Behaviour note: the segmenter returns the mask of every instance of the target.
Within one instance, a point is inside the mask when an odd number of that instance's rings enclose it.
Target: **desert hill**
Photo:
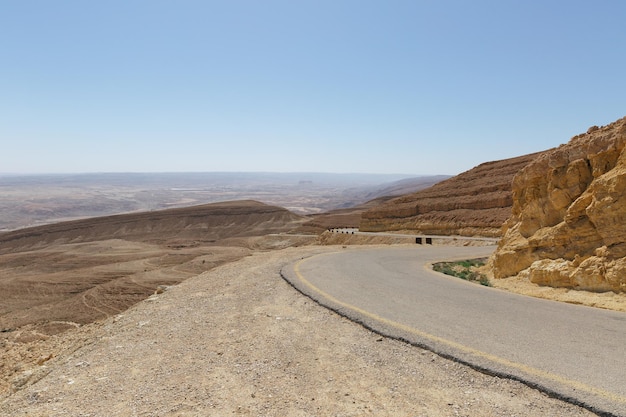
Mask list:
[[[284,209],[252,201],[237,201],[159,211],[112,216],[66,222],[0,233],[0,339],[28,340],[116,314],[153,293],[160,286],[174,284],[226,262],[234,261],[250,254],[253,249],[290,245],[303,237],[278,236],[273,239],[269,234],[287,232],[298,226],[304,219]]]
[[[363,212],[360,222],[360,230],[365,231],[417,231],[421,233],[451,235],[451,234],[478,235],[493,237],[500,235],[502,225],[510,215],[513,202],[511,185],[513,177],[518,171],[542,154],[541,152],[508,159],[485,163],[449,179],[440,182],[429,188],[384,202]]]
[[[63,222],[0,233],[0,254],[31,248],[45,247],[51,244],[80,243],[120,238],[131,241],[167,244],[180,239],[209,243],[226,238],[245,236],[256,236],[292,230],[294,224],[303,219],[283,208],[268,205],[254,201],[235,201],[164,210],[99,217]]]
[[[513,182],[513,203],[512,214],[506,223],[504,235],[493,258],[494,275],[499,278],[515,275],[525,270],[529,275],[531,281],[543,285],[600,291],[626,292],[626,117],[603,127],[592,126],[586,133],[573,137],[568,143],[541,155],[517,174]]]

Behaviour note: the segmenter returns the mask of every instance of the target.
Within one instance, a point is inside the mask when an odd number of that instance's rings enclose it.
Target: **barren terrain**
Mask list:
[[[446,416],[589,416],[590,412],[547,396],[522,384],[485,375],[421,349],[379,336],[317,305],[288,285],[279,275],[280,268],[291,261],[322,251],[345,250],[340,247],[314,247],[261,251],[201,274],[148,299],[125,312],[64,334],[47,337],[22,350],[32,361],[9,359],[16,368],[11,383],[13,394],[0,404],[0,414],[8,416],[203,416],[209,415],[292,416],[328,415],[343,416],[383,415]],[[20,348],[9,344],[9,352],[14,355]]]
[[[273,205],[284,207],[297,214],[312,214],[340,208],[351,207],[381,196],[395,196],[425,188],[448,177],[444,176],[427,176],[406,178],[406,175],[331,174],[313,173],[234,173],[209,172],[205,173],[124,173],[33,175],[14,176],[0,175],[0,231],[84,218],[198,205],[209,203],[238,200],[254,200]]]
[[[151,212],[87,219],[42,226],[0,234],[0,339],[36,340],[41,335],[48,335],[118,313],[150,295],[161,286],[172,285],[222,264],[236,260],[248,255],[255,249],[265,249],[264,236],[293,230],[305,220],[284,209],[250,201],[238,201]],[[271,242],[272,247],[290,246],[312,238],[291,236]],[[28,325],[32,328],[29,332],[19,331]]]
[[[303,218],[281,208],[247,200],[58,223],[0,234],[0,416],[183,416],[228,415],[298,416],[313,415],[521,416],[546,415],[575,416],[591,415],[587,410],[556,400],[518,383],[491,377],[423,350],[376,335],[319,306],[292,288],[280,276],[280,268],[294,260],[324,251],[348,250],[363,244],[406,244],[406,238],[301,233],[355,218],[349,210],[315,218]],[[625,297],[544,289],[520,279],[494,281],[516,291],[614,309],[626,307]]]

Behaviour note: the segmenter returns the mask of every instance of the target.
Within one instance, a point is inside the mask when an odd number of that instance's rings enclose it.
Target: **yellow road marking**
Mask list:
[[[495,363],[524,372],[524,373],[549,380],[569,387],[575,390],[579,390],[605,398],[609,400],[621,403],[626,404],[626,398],[616,394],[597,388],[545,371],[499,357],[440,337],[423,332],[411,327],[382,317],[347,303],[341,301],[320,289],[315,286],[305,278],[300,271],[300,265],[304,262],[316,257],[330,255],[328,254],[317,255],[298,261],[294,266],[294,271],[298,279],[313,292],[318,294],[332,303],[357,313],[372,320],[427,340],[441,344],[480,358],[486,359]]]

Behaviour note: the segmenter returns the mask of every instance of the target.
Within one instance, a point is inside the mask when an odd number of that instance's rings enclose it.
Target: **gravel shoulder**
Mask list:
[[[280,268],[300,258],[342,248],[314,246],[255,253],[238,261],[219,266],[149,298],[121,314],[42,341],[31,347],[36,365],[19,370],[13,382],[14,393],[3,400],[0,406],[1,416],[218,416],[227,415],[262,416],[540,416],[591,416],[588,411],[549,397],[520,383],[488,376],[424,350],[377,335],[318,305],[289,286],[280,276]]]

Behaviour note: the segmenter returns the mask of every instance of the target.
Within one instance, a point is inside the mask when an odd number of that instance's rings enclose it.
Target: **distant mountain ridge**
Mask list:
[[[382,174],[283,173],[223,172],[208,172],[204,173],[109,173],[0,176],[0,231],[85,218],[198,205],[223,201],[254,200],[276,206],[284,207],[298,214],[309,214],[358,205],[381,194],[386,187],[396,187],[395,181],[407,179],[408,175]],[[428,180],[429,176],[416,178],[417,183]]]
[[[381,189],[366,195],[367,201],[382,197],[389,197],[400,196],[416,192],[420,190],[425,189],[452,177],[451,175],[434,175],[432,176],[422,176],[403,179],[396,181]]]

